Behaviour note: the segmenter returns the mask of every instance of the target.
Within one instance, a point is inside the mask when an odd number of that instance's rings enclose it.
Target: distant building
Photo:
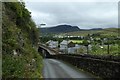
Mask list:
[[[88,45],[88,49],[91,50],[92,50],[92,45]]]
[[[76,50],[78,50],[74,47],[70,47],[69,49],[68,47],[68,53],[73,54],[77,52]]]
[[[74,52],[74,49],[72,49],[76,46],[75,45],[72,41],[68,41],[64,40],[60,43],[60,51],[62,51],[66,53]]]
[[[63,40],[60,44],[60,50],[63,50],[67,48],[67,43],[69,43],[65,40]]]
[[[75,48],[78,49],[82,46],[81,45],[75,44]]]
[[[50,40],[46,43],[48,46],[48,47],[53,48],[57,48],[58,46],[58,41],[54,41]]]
[[[74,53],[72,54],[77,53],[78,53],[78,51],[81,46],[77,44],[75,44],[75,47],[72,47],[68,48],[68,53]]]
[[[75,47],[75,45],[72,41],[68,41],[68,48],[73,47]]]

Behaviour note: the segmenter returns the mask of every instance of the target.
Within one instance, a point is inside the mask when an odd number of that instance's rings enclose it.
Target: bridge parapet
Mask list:
[[[54,50],[43,44],[39,44],[39,48],[40,47],[48,51],[50,55],[55,55],[59,53],[59,52]]]
[[[45,45],[41,44],[39,44],[38,52],[40,52],[40,53],[43,57],[44,58],[51,58],[53,56],[51,55],[56,55],[60,52],[58,52],[50,48]]]
[[[98,59],[82,56],[79,55],[79,56],[64,54],[66,55],[60,54],[58,55],[54,55],[53,59],[54,58],[59,59],[67,62],[75,66],[91,73],[102,78],[106,80],[106,78],[108,78],[112,80],[114,78],[120,78],[119,73],[120,75],[120,62],[118,61],[111,61],[102,59]]]

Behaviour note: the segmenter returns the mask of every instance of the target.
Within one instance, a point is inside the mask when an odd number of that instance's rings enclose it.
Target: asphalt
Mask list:
[[[75,79],[80,78],[82,79],[85,78],[85,80],[87,79],[88,80],[93,80],[94,77],[91,75],[83,71],[81,71],[75,68],[74,67],[67,64],[62,61],[54,59],[44,59],[43,61],[44,65],[43,72],[43,78],[77,78]]]

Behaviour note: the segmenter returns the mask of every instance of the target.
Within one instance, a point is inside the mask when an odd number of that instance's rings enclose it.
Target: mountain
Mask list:
[[[40,33],[44,33],[42,34],[47,33],[64,33],[69,32],[80,31],[80,28],[79,30],[78,26],[64,25],[60,25],[56,26],[47,28],[40,28]]]
[[[96,30],[94,31],[99,30],[104,30],[102,28],[98,28],[86,29],[81,29],[77,26],[65,25],[59,25],[57,26],[44,28],[40,28],[40,32],[42,35],[47,34],[53,34],[66,33],[72,32],[85,31],[91,31],[92,29],[92,31]]]

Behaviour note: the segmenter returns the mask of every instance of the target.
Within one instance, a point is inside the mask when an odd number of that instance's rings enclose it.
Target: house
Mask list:
[[[75,47],[75,45],[72,41],[68,41],[68,48],[73,47]]]
[[[71,47],[69,48],[68,49],[68,53],[72,54],[76,53],[76,48],[75,47]]]
[[[71,41],[63,40],[60,44],[60,49],[65,49],[71,47],[75,47],[75,44]]]
[[[49,46],[47,47],[53,48],[57,48],[58,46],[58,41],[49,40],[46,44]]]
[[[63,40],[60,44],[60,50],[63,50],[67,48],[67,43],[69,43],[65,40]]]
[[[74,48],[75,46],[75,44],[71,41],[63,40],[60,44],[60,51],[67,53],[74,52],[73,46]]]
[[[68,49],[68,53],[70,53],[75,54],[73,53],[78,53],[78,51],[81,46],[77,44],[75,44],[75,47],[69,47]]]

